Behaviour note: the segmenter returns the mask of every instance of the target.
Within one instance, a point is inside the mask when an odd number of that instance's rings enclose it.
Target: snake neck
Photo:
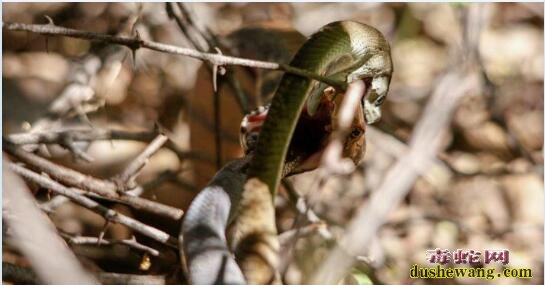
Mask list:
[[[299,116],[302,112],[307,96],[317,87],[317,82],[293,74],[284,74],[271,105],[268,116],[262,129],[255,154],[255,158],[251,164],[248,174],[249,177],[257,177],[269,186],[270,191],[274,194],[280,179],[284,171],[284,160],[288,154],[289,145],[293,136]],[[338,25],[330,25],[313,35],[299,50],[290,64],[292,66],[304,69],[324,76],[330,64],[348,53],[350,49],[350,36]]]

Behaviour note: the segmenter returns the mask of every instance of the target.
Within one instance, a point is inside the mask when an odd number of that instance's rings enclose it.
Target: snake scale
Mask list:
[[[296,169],[312,154],[306,153],[301,158],[300,150],[290,144],[302,113],[311,118],[319,113],[327,85],[308,78],[285,73],[274,96],[265,121],[261,129],[255,150],[250,154],[225,166],[199,194],[192,203],[185,216],[181,232],[182,247],[189,271],[190,281],[194,284],[269,284],[280,282],[277,273],[279,245],[277,239],[273,201],[280,178],[297,172]],[[341,21],[328,24],[312,35],[297,52],[289,65],[350,84],[358,79],[365,82],[367,92],[362,102],[365,121],[370,124],[380,117],[380,106],[387,94],[391,77],[393,71],[389,45],[381,33],[373,27],[353,21]],[[334,90],[341,93],[345,90]]]

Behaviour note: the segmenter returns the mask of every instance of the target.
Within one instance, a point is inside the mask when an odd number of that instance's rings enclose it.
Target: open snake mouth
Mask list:
[[[303,110],[290,145],[290,150],[286,160],[297,159],[297,156],[290,157],[290,153],[295,153],[304,154],[298,165],[290,174],[294,174],[312,170],[318,167],[321,161],[322,154],[330,140],[332,134],[336,128],[337,113],[344,94],[335,92],[333,88],[325,90],[315,116],[310,117],[307,112]],[[364,106],[365,98],[369,95],[370,91],[371,79],[364,81],[366,85],[365,93],[362,97],[362,102],[358,106],[348,133],[344,140],[343,157],[351,159],[356,166],[362,161],[365,150],[365,140],[366,124],[364,110]],[[306,147],[305,151],[301,147]]]
[[[339,96],[333,88],[327,88],[321,98],[317,109],[314,115],[310,115],[306,107],[304,108],[300,116],[290,144],[286,159],[287,174],[295,174],[312,170],[319,166],[322,154],[329,141],[331,135],[335,128],[335,123],[338,106],[343,96]],[[345,140],[343,156],[351,159],[357,165],[362,159],[365,147],[365,120],[364,109],[365,99],[369,94],[371,80],[364,80],[366,87],[366,93],[362,98],[362,102],[356,112],[350,131]],[[240,131],[240,143],[246,153],[249,153],[255,149],[261,128],[264,123],[268,113],[268,106],[262,106],[245,116],[242,121]]]

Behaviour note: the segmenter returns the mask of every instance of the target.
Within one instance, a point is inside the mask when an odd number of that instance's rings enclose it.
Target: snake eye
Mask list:
[[[383,101],[384,103],[385,97],[386,96],[382,96],[376,99],[378,100],[375,101],[375,105],[378,106],[382,105]]]

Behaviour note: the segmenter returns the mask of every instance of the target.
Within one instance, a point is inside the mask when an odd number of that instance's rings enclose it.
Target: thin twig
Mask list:
[[[205,40],[209,46],[214,47],[212,46],[217,46],[221,47],[221,44],[218,39],[215,35],[208,27],[204,26],[204,30],[200,29],[195,20],[192,16],[192,13],[189,12],[184,3],[178,2],[177,1],[177,5],[181,12],[184,18],[187,19],[188,24],[192,26]]]
[[[78,204],[104,217],[108,221],[124,225],[135,231],[167,245],[177,248],[178,243],[177,239],[164,232],[140,222],[113,210],[103,206],[95,201],[80,194],[68,188],[49,178],[34,172],[14,163],[10,163],[6,166],[19,175],[44,187],[60,195],[66,196]]]
[[[134,236],[130,239],[116,240],[118,239],[100,239],[96,237],[82,236],[72,237],[74,236],[66,236],[69,243],[75,245],[102,245],[121,244],[125,245],[129,247],[149,254],[153,256],[159,256],[160,252],[157,250],[148,246],[142,244],[138,242]]]
[[[65,139],[60,145],[64,147],[70,151],[74,156],[75,160],[80,159],[86,162],[90,162],[94,161],[94,159],[83,151],[80,147],[76,146],[75,142],[69,137],[65,137]]]
[[[147,163],[152,155],[157,152],[168,139],[168,137],[160,133],[146,148],[146,149],[137,156],[123,171],[118,177],[121,184],[126,186],[127,190],[136,187],[135,180],[141,170]]]
[[[193,47],[202,52],[209,50],[210,46],[204,46],[201,41],[197,38],[189,31],[188,27],[195,28],[194,26],[188,22],[189,19],[180,16],[176,13],[174,8],[175,6],[173,2],[167,2],[166,5],[166,11],[169,18],[174,19],[177,25],[185,37]]]
[[[7,135],[4,140],[16,145],[39,144],[61,144],[67,137],[74,142],[88,142],[104,140],[130,140],[144,142],[151,142],[157,135],[157,131],[129,131],[119,130],[79,128],[72,128],[58,131],[31,132]],[[179,159],[188,159],[201,160],[207,162],[212,162],[211,158],[201,153],[186,151],[179,148],[172,140],[168,140],[164,145],[176,154]]]
[[[38,171],[46,173],[55,179],[67,185],[94,193],[101,198],[110,200],[128,205],[136,209],[144,210],[148,212],[178,220],[183,214],[182,210],[143,198],[126,194],[118,190],[118,186],[114,182],[100,179],[87,175],[81,173],[66,167],[58,165],[32,153],[27,152],[23,150],[14,147],[8,143],[3,143],[4,151],[5,151]]]
[[[91,88],[90,83],[102,65],[102,60],[97,56],[93,55],[89,55],[79,64],[75,65],[69,76],[68,80],[69,84],[65,86],[59,97],[58,95],[49,106],[47,114],[33,123],[29,133],[33,133],[60,127],[63,125],[62,119],[66,119],[77,115],[84,122],[90,122],[85,113],[94,112],[104,105],[104,100],[97,97],[95,91]],[[81,150],[69,141],[61,141],[59,144],[70,150],[76,159],[86,157]],[[34,151],[39,148],[46,153],[47,149],[37,144],[24,146],[24,149],[28,151]]]
[[[133,132],[118,130],[92,129],[84,128],[74,128],[72,129],[65,129],[58,131],[37,132],[27,133],[9,134],[5,139],[11,143],[16,145],[37,144],[59,144],[67,137],[74,141],[80,141],[85,142],[89,141],[110,140],[127,140],[144,141],[149,142],[156,136],[156,132],[149,132],[145,131],[139,132]]]
[[[13,167],[22,168],[10,162],[8,158],[3,156],[3,199],[2,203],[3,217],[12,232],[13,238],[18,248],[27,258],[41,280],[47,284],[99,284],[82,266],[74,255],[55,231],[55,228],[49,219],[37,208],[36,203],[24,181],[16,175]]]
[[[317,233],[325,240],[330,240],[334,238],[334,235],[329,231],[327,223],[319,218],[307,203],[303,197],[302,198],[288,179],[284,178],[281,181],[288,193],[289,198],[297,212],[293,225],[291,229],[279,235],[279,241],[282,246],[281,249],[281,263],[280,271],[283,276],[289,265],[294,253],[293,249],[297,241],[302,237],[307,236],[313,233]],[[305,226],[304,227],[301,217],[304,217],[310,224]]]
[[[3,26],[6,30],[15,31],[26,31],[51,36],[61,36],[84,39],[122,45],[127,47],[132,50],[136,50],[140,48],[144,48],[165,53],[187,56],[197,59],[209,62],[214,65],[220,66],[231,65],[235,65],[266,69],[277,70],[313,79],[327,84],[334,87],[339,90],[346,90],[346,84],[344,81],[336,80],[315,74],[311,72],[284,64],[272,62],[261,61],[222,55],[214,53],[199,52],[193,49],[144,40],[138,37],[131,37],[117,36],[78,30],[57,26],[51,23],[43,25],[16,23],[5,23],[4,21]]]

